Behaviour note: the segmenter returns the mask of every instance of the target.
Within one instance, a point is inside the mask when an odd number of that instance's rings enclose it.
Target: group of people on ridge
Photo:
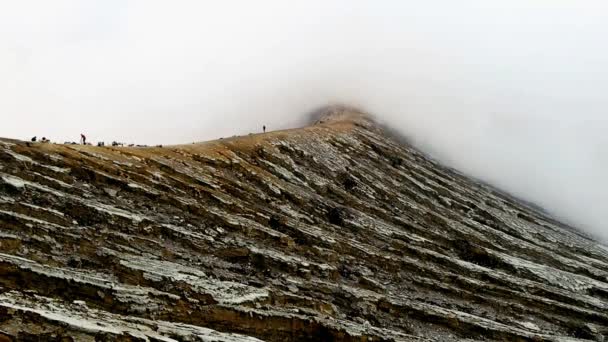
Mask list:
[[[80,136],[80,144],[85,145],[87,145],[87,139],[85,135],[81,133]],[[123,145],[125,144],[114,141],[111,146],[125,146]],[[44,137],[40,140],[43,143],[47,143],[51,141]],[[31,138],[31,142],[37,142],[38,140],[37,136],[35,136]],[[106,146],[104,142],[99,142],[97,146],[102,147]],[[266,133],[266,127],[267,126],[263,125],[263,133]],[[137,145],[138,147],[141,146],[143,147],[145,145]],[[162,147],[162,145],[157,145],[157,147]],[[132,144],[128,146],[135,146]],[[75,143],[70,143],[73,144],[77,144]],[[67,141],[66,144],[68,144]]]

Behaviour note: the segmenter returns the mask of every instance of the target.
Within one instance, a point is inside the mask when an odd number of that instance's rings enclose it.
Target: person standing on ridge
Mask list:
[[[86,145],[86,137],[85,135],[81,133],[81,143],[84,145]]]
[[[263,130],[264,134],[266,131],[266,127],[267,126],[263,125]]]

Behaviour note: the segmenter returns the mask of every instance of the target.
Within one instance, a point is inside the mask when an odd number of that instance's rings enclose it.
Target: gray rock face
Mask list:
[[[608,334],[608,248],[581,233],[508,196],[435,163],[411,147],[396,142],[363,116],[344,111],[306,128],[184,146],[157,148],[136,148],[33,144],[0,140],[0,341],[24,340],[133,341],[309,341],[520,340],[548,341],[603,340]]]

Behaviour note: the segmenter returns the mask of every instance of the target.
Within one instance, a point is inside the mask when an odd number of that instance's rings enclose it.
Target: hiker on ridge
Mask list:
[[[86,145],[86,137],[85,135],[81,133],[81,143],[84,145]]]

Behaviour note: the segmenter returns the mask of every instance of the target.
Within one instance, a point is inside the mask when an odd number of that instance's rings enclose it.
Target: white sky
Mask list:
[[[271,129],[303,125],[306,113],[322,105],[337,102],[361,106],[398,129],[445,162],[542,205],[563,218],[575,222],[590,231],[607,237],[608,195],[608,147],[606,110],[608,106],[608,50],[604,45],[608,34],[608,2],[589,0],[534,0],[320,1],[236,1],[23,0],[0,2],[0,136],[27,139],[35,135],[57,141],[78,140],[81,131],[91,139],[153,144],[190,142],[258,131],[264,123]]]

